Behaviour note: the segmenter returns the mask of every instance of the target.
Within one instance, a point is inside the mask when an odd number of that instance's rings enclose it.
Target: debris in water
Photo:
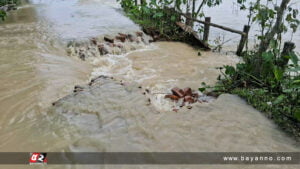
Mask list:
[[[76,84],[74,88],[75,90],[80,89],[84,89],[84,87],[77,85]]]
[[[190,104],[195,102],[193,97],[191,96],[185,96],[184,98],[184,102],[186,102],[190,103]]]
[[[97,45],[97,39],[96,38],[92,38],[91,40],[92,44]]]
[[[146,104],[147,106],[151,105],[151,99],[149,97],[147,101],[149,102]]]
[[[182,107],[186,106],[188,109],[192,109],[192,108],[191,104],[199,102],[199,103],[208,102],[213,99],[215,98],[213,97],[201,94],[200,98],[199,95],[199,93],[195,92],[189,87],[183,89],[177,88],[179,87],[175,87],[171,89],[172,94],[166,94],[165,97],[167,99],[171,99],[171,100],[176,102],[176,104],[178,107]]]
[[[104,36],[102,41],[101,42],[100,38],[95,37],[91,38],[88,42],[82,41],[84,42],[73,42],[73,41],[68,43],[68,51],[67,49],[68,54],[72,56],[76,56],[83,60],[87,60],[87,58],[91,57],[95,57],[109,54],[118,55],[120,55],[143,47],[144,46],[149,45],[150,41],[152,38],[146,35],[145,33],[141,32],[137,32],[133,34],[127,34],[119,33],[115,35]]]
[[[192,96],[193,93],[192,92],[191,88],[188,87],[188,88],[183,89],[184,95],[187,96]]]
[[[101,55],[104,55],[109,53],[108,49],[106,48],[104,44],[100,44],[99,46],[98,44],[98,49]]]
[[[132,34],[128,34],[127,36],[130,41],[131,42],[137,41],[136,40]]]
[[[110,38],[106,36],[105,35],[104,40],[110,43],[114,43],[114,39],[112,38]]]
[[[173,94],[181,98],[184,97],[184,91],[181,89],[177,87],[176,87],[171,90]]]
[[[216,98],[220,95],[217,93],[213,92],[209,92],[205,94],[208,96],[211,96]]]
[[[119,40],[124,43],[126,40],[126,36],[118,36],[114,37],[118,40]]]
[[[136,32],[136,35],[140,37],[144,36],[143,35],[143,32]]]
[[[165,95],[165,98],[168,98],[172,100],[178,101],[179,99],[179,97],[175,95],[167,94],[169,95]]]
[[[79,92],[84,90],[84,87],[77,85],[74,87],[73,93],[74,91],[74,93]]]
[[[119,35],[124,37],[128,38],[128,35],[123,33],[118,33]]]

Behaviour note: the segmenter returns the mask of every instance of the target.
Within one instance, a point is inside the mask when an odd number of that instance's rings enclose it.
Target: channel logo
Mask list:
[[[34,152],[36,153],[30,153],[29,165],[30,164],[47,164],[47,153],[38,153]]]

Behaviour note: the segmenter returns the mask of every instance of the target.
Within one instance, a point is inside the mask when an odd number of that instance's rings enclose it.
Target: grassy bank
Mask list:
[[[154,41],[178,41],[187,43],[195,47],[200,48],[207,49],[207,46],[202,46],[199,42],[192,34],[185,32],[175,23],[181,21],[181,16],[174,8],[170,8],[163,3],[151,3],[147,4],[147,3],[143,4],[135,5],[134,1],[130,0],[121,0],[120,3],[126,15],[133,21],[137,24],[141,26],[144,32],[152,37]]]
[[[296,140],[300,141],[300,128],[299,117],[300,107],[295,106],[290,100],[286,99],[281,100],[280,98],[284,98],[282,97],[278,98],[277,94],[274,94],[266,90],[257,88],[256,89],[244,88],[237,88],[231,91],[231,93],[239,96],[243,98],[251,105],[256,109],[264,113],[267,117],[271,119],[282,129],[290,135],[295,137],[297,139]],[[298,114],[296,118],[294,114]]]
[[[219,68],[221,73],[218,84],[212,88],[214,92],[235,94],[245,99],[252,106],[265,114],[275,122],[281,128],[289,134],[293,136],[300,141],[300,68],[298,64],[298,56],[292,51],[285,54],[268,52],[263,54],[262,66],[260,71],[256,71],[258,66],[256,58],[258,53],[254,53],[244,56],[244,63],[240,63],[235,66],[226,66]],[[200,90],[204,90],[211,87],[205,86]],[[287,59],[283,65],[282,63],[282,58]]]

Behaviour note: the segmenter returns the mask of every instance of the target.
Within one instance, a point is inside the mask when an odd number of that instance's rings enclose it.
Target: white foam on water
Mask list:
[[[120,79],[127,80],[131,80],[139,82],[141,82],[141,81],[149,78],[148,76],[142,77],[144,78],[135,79],[135,75],[133,69],[132,60],[130,60],[127,56],[135,52],[140,52],[152,50],[157,48],[157,46],[150,44],[151,45],[146,45],[137,49],[133,51],[129,51],[128,53],[117,55],[109,54],[102,56],[89,58],[88,61],[94,66],[93,71],[91,74],[91,79],[99,76],[102,75],[110,76],[115,77],[123,77]],[[152,70],[153,73],[155,73],[155,70]]]

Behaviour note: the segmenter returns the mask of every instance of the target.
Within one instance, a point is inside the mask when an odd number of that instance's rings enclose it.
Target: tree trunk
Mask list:
[[[273,40],[275,35],[278,34],[282,33],[281,24],[282,26],[283,21],[284,13],[288,5],[291,0],[282,0],[281,4],[278,10],[277,11],[277,16],[275,24],[271,29],[269,32],[267,32],[265,36],[260,43],[259,49],[257,53],[258,61],[257,65],[261,65],[259,66],[257,66],[257,68],[256,73],[260,73],[260,72],[262,68],[262,53],[266,52],[268,50],[271,40]]]
[[[282,2],[279,9],[278,10],[276,22],[272,29],[266,34],[264,39],[261,41],[258,53],[261,56],[262,53],[266,51],[269,47],[271,41],[274,37],[276,33],[277,34],[282,33],[281,25],[283,22],[284,13],[286,9],[288,4],[291,0],[282,0]]]
[[[208,0],[202,0],[202,1],[197,10],[195,14],[195,19],[196,19],[200,12],[202,8],[206,2]]]
[[[192,7],[192,17],[195,18],[195,10],[196,0],[193,0]]]

